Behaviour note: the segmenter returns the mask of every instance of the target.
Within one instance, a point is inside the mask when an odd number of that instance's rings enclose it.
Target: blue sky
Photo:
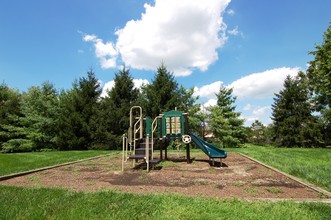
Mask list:
[[[56,88],[70,89],[75,79],[86,75],[87,70],[92,67],[105,89],[110,89],[114,75],[123,64],[129,67],[136,83],[151,81],[158,65],[162,62],[176,75],[176,81],[188,88],[193,86],[200,97],[199,102],[207,106],[215,103],[215,94],[221,86],[232,86],[237,97],[237,111],[242,112],[242,117],[246,119],[246,126],[256,119],[266,124],[271,122],[270,117],[273,94],[279,92],[286,74],[294,75],[300,70],[305,71],[307,62],[314,58],[307,53],[314,50],[316,44],[320,44],[331,19],[331,1],[327,0],[207,0],[147,0],[59,0],[55,1],[35,0],[28,1],[18,0],[0,0],[0,79],[9,86],[24,91],[45,81],[53,82]]]

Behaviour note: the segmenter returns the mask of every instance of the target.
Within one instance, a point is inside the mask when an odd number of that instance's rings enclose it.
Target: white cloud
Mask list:
[[[104,84],[104,85],[102,89],[101,97],[106,97],[109,91],[111,91],[115,84],[115,81],[113,80],[111,81],[110,81]],[[140,88],[143,86],[141,85],[145,85],[149,84],[149,81],[145,79],[133,79],[134,87],[135,88],[141,89]]]
[[[96,40],[97,40],[97,36],[95,35],[90,35],[86,34],[83,36],[83,40],[87,42],[91,42],[92,40],[92,42]],[[83,34],[83,33],[79,31],[79,33]]]
[[[120,54],[122,61],[128,66],[135,69],[154,70],[163,62],[170,71],[174,72],[174,76],[186,76],[191,74],[194,69],[198,69],[202,71],[206,71],[210,65],[218,59],[217,49],[222,47],[227,39],[226,32],[227,27],[223,20],[222,14],[225,10],[231,0],[210,0],[206,1],[196,0],[155,0],[154,5],[146,3],[144,6],[145,10],[141,15],[141,19],[128,21],[124,27],[119,29],[115,33],[117,40],[114,44],[110,42],[104,43],[95,35],[85,35],[83,39],[89,42],[100,43],[101,49],[96,46],[96,50],[97,57],[100,52],[111,51],[106,55],[107,62],[99,57],[104,68],[113,67],[118,54]]]
[[[207,108],[209,107],[216,106],[217,104],[217,99],[209,99],[208,101],[202,104],[201,103],[200,110],[201,112],[208,113]]]
[[[116,62],[118,55],[118,53],[113,43],[112,42],[108,42],[104,43],[103,40],[94,35],[83,34],[83,40],[87,42],[93,42],[94,44],[96,57],[99,58],[100,64],[103,69],[106,69],[116,67]]]
[[[252,105],[250,104],[246,104],[243,108],[244,111],[249,111],[252,107]]]
[[[272,122],[270,118],[271,112],[271,106],[256,106],[249,104],[248,104],[244,106],[245,113],[243,116],[243,117],[245,120],[245,124],[246,126],[250,126],[253,121],[258,120],[261,122],[265,125],[267,125],[271,123]],[[249,109],[245,110],[245,106],[246,108],[248,105]]]
[[[104,84],[101,95],[101,97],[106,97],[109,91],[112,91],[110,90],[114,87],[115,83],[113,79],[112,81],[110,81]]]
[[[236,27],[233,29],[228,31],[229,34],[235,36],[239,35],[240,32],[238,31],[238,27]]]
[[[266,114],[266,111],[268,111],[272,108],[269,106],[263,106],[265,107],[260,107],[254,110],[253,109],[253,113],[252,111],[253,115],[257,116],[261,116]]]
[[[232,9],[228,9],[230,10],[227,10],[227,14],[232,15],[236,14],[234,13],[236,12]]]
[[[195,87],[194,90],[194,96],[199,96],[201,98],[215,98],[216,96],[215,94],[219,92],[220,89],[223,82],[221,81],[216,81],[216,82],[200,87],[201,88]]]
[[[283,87],[283,83],[287,75],[296,76],[300,69],[296,68],[283,67],[269,70],[259,73],[255,73],[251,74],[233,82],[228,86],[233,88],[233,94],[239,98],[271,98],[274,96],[274,93],[278,93]]]
[[[218,105],[217,104],[217,99],[210,99],[205,103],[203,105],[205,108],[207,107],[214,106]]]
[[[259,119],[258,117],[254,117],[250,116],[252,117],[243,117],[243,118],[245,121],[246,126],[248,126],[253,122],[256,120],[260,120]]]
[[[145,79],[133,79],[134,87],[139,89],[144,85],[150,84],[149,83],[149,81]]]

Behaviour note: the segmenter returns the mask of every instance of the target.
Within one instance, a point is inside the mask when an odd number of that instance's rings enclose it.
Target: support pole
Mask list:
[[[186,144],[186,155],[188,165],[190,162],[191,164],[190,151],[190,144]]]
[[[168,140],[166,141],[166,145],[164,149],[165,153],[165,160],[168,160],[167,154]]]
[[[145,153],[145,157],[147,168],[147,172],[149,172],[149,134],[146,134],[146,144]]]
[[[185,135],[189,135],[189,126],[188,117],[187,113],[184,113],[184,131]],[[190,144],[186,144],[186,153],[187,163],[191,163],[190,152]]]
[[[125,141],[126,143],[125,139],[125,135],[124,133],[122,137],[123,138],[122,142],[123,140],[122,151],[122,172],[124,172],[124,167],[125,153],[126,155],[125,148],[126,144]]]
[[[159,146],[160,146],[160,160],[163,160],[163,145],[164,145],[163,141],[162,141]]]

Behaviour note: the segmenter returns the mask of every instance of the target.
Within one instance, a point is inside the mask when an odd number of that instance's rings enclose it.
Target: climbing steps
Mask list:
[[[148,164],[152,166],[154,169],[154,165],[159,163],[160,161],[161,163],[161,159],[157,158],[153,158],[153,154],[152,147],[151,148],[152,143],[150,142],[148,147],[146,147],[146,138],[144,138],[136,140],[136,144],[135,149],[132,155],[128,156],[128,159],[133,160],[137,160],[135,161],[142,160],[146,164],[148,160]],[[147,148],[149,150],[148,155],[148,159],[147,161],[146,152]],[[157,140],[155,137],[153,145],[154,143],[154,146]]]

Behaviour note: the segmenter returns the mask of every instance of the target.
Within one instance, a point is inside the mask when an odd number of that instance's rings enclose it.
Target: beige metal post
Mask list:
[[[126,142],[125,138],[125,134],[122,135],[123,139],[122,142],[123,140],[122,151],[122,172],[124,172],[124,164],[125,160],[124,162],[125,158],[125,154],[128,152],[125,152],[125,147],[126,143],[124,142]]]

